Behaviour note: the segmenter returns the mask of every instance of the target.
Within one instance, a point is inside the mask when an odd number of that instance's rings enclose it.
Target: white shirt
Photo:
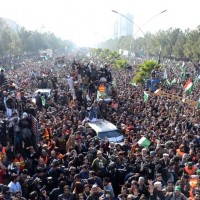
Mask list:
[[[20,183],[18,182],[15,183],[11,181],[8,185],[8,187],[11,189],[9,191],[12,193],[16,193],[14,192],[18,191],[22,192]]]

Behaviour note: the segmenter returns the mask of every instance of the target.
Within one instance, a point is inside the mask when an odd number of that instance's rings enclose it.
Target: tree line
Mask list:
[[[40,50],[47,49],[51,49],[59,51],[63,51],[67,47],[68,50],[72,48],[74,48],[75,45],[71,41],[67,40],[65,41],[57,37],[52,33],[50,32],[46,32],[42,33],[37,31],[33,31],[27,30],[23,27],[18,30],[14,30],[8,25],[4,19],[0,18],[0,56],[13,55],[17,55],[25,52],[28,53],[35,53],[39,51]]]
[[[133,38],[132,36],[123,36],[119,38],[114,39],[110,39],[98,45],[101,48],[107,48],[113,50],[111,51],[116,51],[120,49],[124,49],[130,52],[135,54],[135,56],[142,57],[146,55],[148,50],[149,56],[154,57],[158,55],[161,47],[162,58],[181,60],[188,60],[196,62],[200,60],[200,25],[194,30],[190,30],[188,29],[184,31],[178,28],[174,29],[171,28],[165,31],[161,30],[154,34],[148,33],[144,35],[144,37]]]

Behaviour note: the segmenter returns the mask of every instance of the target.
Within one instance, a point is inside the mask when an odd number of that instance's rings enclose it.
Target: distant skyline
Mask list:
[[[144,33],[149,32],[154,33],[160,30],[166,30],[170,28],[179,28],[183,30],[190,28],[192,30],[197,28],[200,24],[199,0],[130,0],[65,0],[16,0],[0,0],[0,17],[7,18],[16,21],[19,25],[24,27],[29,30],[47,31],[54,32],[59,37],[63,39],[69,39],[73,41],[78,45],[83,46],[93,46],[97,43],[113,36],[113,30],[114,22],[120,17],[110,10],[115,10],[122,14],[130,13],[133,16],[135,24],[140,27],[146,21],[162,11],[167,9],[167,12],[160,15],[147,23],[142,29]],[[138,29],[134,24],[134,32]],[[141,36],[141,31],[137,33]]]

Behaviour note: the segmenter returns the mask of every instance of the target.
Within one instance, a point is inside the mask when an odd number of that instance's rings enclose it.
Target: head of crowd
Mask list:
[[[97,58],[88,58],[87,52],[81,51],[42,60],[37,56],[26,56],[10,59],[0,59],[0,65],[4,66],[0,74],[0,199],[13,200],[27,199],[74,200],[189,200],[200,200],[200,111],[197,107],[180,100],[179,96],[184,94],[183,86],[189,78],[193,80],[200,75],[200,66],[189,62],[185,63],[187,73],[185,80],[181,80],[181,72],[178,61],[163,60],[163,69],[155,67],[151,73],[152,77],[141,84],[134,86],[130,84],[139,64],[143,60],[135,58],[134,65],[130,61],[128,69],[120,69]],[[94,130],[89,126],[89,122],[96,123],[99,119],[108,121],[115,125],[123,136],[123,141],[117,143],[106,139],[100,139]],[[200,94],[200,79],[194,90],[188,95],[188,99],[198,101]],[[105,89],[111,98],[111,101],[97,100],[98,92]],[[165,72],[171,80],[180,78],[179,82],[170,86],[159,76]],[[158,87],[164,92],[159,95],[153,94]],[[148,100],[144,102],[144,91],[148,92]],[[14,66],[12,70],[8,67],[10,63]],[[42,92],[50,88],[50,93]]]

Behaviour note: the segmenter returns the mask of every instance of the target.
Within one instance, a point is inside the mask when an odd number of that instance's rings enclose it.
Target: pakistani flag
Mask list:
[[[143,136],[138,142],[138,144],[144,147],[149,147],[150,143],[151,143],[147,138]]]
[[[171,83],[167,78],[166,80],[166,85],[169,86],[171,85]]]
[[[200,97],[197,103],[197,108],[200,109]]]
[[[191,93],[193,84],[191,80],[189,79],[183,87],[185,92],[185,93],[190,94]]]
[[[185,65],[184,61],[183,63],[180,69],[181,69],[181,80],[185,80],[186,72]]]
[[[146,103],[148,101],[149,95],[148,93],[144,91],[144,102]]]
[[[135,87],[138,85],[134,82],[131,82],[130,84]]]
[[[45,106],[46,105],[46,101],[45,96],[41,96],[42,105]]]
[[[176,78],[174,78],[171,83],[172,85],[176,83]]]
[[[194,87],[198,84],[198,83],[200,79],[200,75],[197,75],[194,80],[194,85],[193,83]]]

